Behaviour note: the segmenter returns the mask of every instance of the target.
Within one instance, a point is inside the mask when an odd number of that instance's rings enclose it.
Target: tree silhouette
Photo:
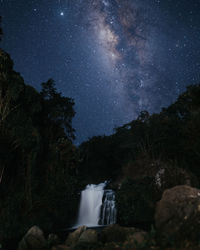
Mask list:
[[[1,41],[3,33],[1,26],[2,21],[2,17],[0,15],[0,41]]]
[[[42,84],[41,96],[42,96],[44,111],[44,116],[47,120],[46,119],[47,124],[49,122],[54,123],[59,126],[64,128],[64,129],[66,133],[69,138],[73,139],[75,138],[74,134],[74,130],[72,127],[72,118],[74,117],[75,113],[74,108],[73,110],[74,103],[73,99],[66,97],[62,96],[61,93],[57,92],[56,88],[55,87],[55,83],[53,79],[49,79],[47,82],[43,83]]]

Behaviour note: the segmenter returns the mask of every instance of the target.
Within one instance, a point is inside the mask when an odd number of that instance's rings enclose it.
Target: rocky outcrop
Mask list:
[[[98,240],[98,235],[97,231],[91,229],[87,229],[89,230],[84,231],[81,235],[79,239],[79,242],[96,243]]]
[[[165,190],[179,185],[186,185],[196,187],[198,186],[198,180],[190,171],[180,168],[173,164],[167,163],[160,161],[144,160],[144,163],[141,158],[139,162],[135,162],[136,166],[132,163],[128,164],[124,169],[124,175],[125,175],[120,187],[116,192],[117,216],[117,220],[120,225],[125,226],[135,226],[143,228],[145,230],[150,230],[151,226],[154,222],[154,219],[156,203],[162,198],[162,195]]]
[[[49,234],[47,239],[48,247],[51,248],[53,246],[55,246],[59,244],[60,242],[60,240],[56,234]]]
[[[51,250],[70,250],[70,247],[69,247],[65,245],[58,245],[53,247],[52,246]]]
[[[118,225],[111,225],[106,227],[100,232],[93,229],[89,229],[85,226],[80,227],[73,232],[69,234],[65,242],[61,242],[57,235],[53,234],[48,235],[47,240],[45,239],[42,231],[39,227],[35,226],[31,228],[23,238],[19,244],[18,250],[73,250],[96,249],[102,250],[119,249],[129,249],[130,246],[136,248],[136,250],[138,246],[142,246],[146,243],[147,235],[149,235],[145,232],[135,228],[122,227]]]
[[[155,176],[155,181],[157,186],[160,190],[162,192],[167,189],[171,188],[175,186],[182,185],[192,186],[194,187],[198,186],[198,181],[196,177],[190,172],[187,170],[181,168],[170,166],[163,165],[163,167],[161,166],[157,172]]]
[[[20,242],[18,248],[18,250],[46,250],[47,248],[47,242],[42,231],[39,227],[35,226],[34,226],[29,229],[29,230]]]
[[[69,246],[73,246],[78,242],[81,235],[85,230],[86,232],[87,227],[85,226],[81,226],[73,232],[69,234],[67,240],[65,241],[65,245]]]
[[[165,190],[163,194],[162,199],[157,203],[155,217],[155,223],[157,231],[160,235],[166,238],[171,239],[178,240],[182,239],[197,240],[199,239],[200,225],[200,190],[186,185],[180,185],[182,186],[177,186],[170,189]]]
[[[148,233],[143,231],[137,231],[139,232],[135,232],[135,233],[128,236],[126,241],[125,241],[123,245],[124,249],[129,249],[129,245],[130,246],[137,249],[140,245],[144,245],[147,241]]]
[[[171,188],[178,185],[198,186],[198,181],[197,177],[188,170],[178,167],[172,163],[166,162],[159,160],[153,160],[149,158],[144,155],[144,157],[140,156],[136,161],[128,163],[127,165],[123,167],[122,172],[123,170],[123,179],[129,178],[135,180],[141,179],[147,177],[153,177],[155,182],[155,183],[160,190],[163,191],[168,188]]]
[[[103,231],[101,233],[101,237],[100,237],[102,242],[104,243],[113,242],[124,242],[126,240],[127,234],[126,230],[120,226],[118,225],[110,225],[103,229]]]
[[[118,225],[111,225],[104,228],[104,229],[101,233],[101,237],[100,237],[102,242],[104,243],[113,242],[124,242],[129,238],[127,237],[132,236],[140,232],[141,232],[141,230],[131,227],[122,227]]]

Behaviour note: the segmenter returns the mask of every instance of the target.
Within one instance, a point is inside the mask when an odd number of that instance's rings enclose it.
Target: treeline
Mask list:
[[[178,97],[177,101],[167,108],[163,108],[159,114],[150,114],[146,111],[141,112],[137,119],[116,129],[114,134],[110,136],[100,136],[92,138],[80,146],[80,153],[82,160],[81,168],[83,173],[93,173],[94,177],[98,179],[99,174],[94,175],[96,171],[102,172],[99,178],[103,178],[114,179],[121,175],[126,166],[131,172],[131,167],[137,172],[149,161],[156,160],[162,161],[178,167],[184,168],[190,171],[200,179],[200,92],[200,84],[188,86],[186,91]],[[137,164],[137,168],[133,167]]]
[[[33,87],[25,84],[23,79],[18,72],[13,71],[13,63],[9,55],[0,49],[0,237],[12,238],[24,233],[31,225],[37,224],[47,230],[65,227],[70,224],[70,222],[77,209],[78,198],[76,169],[78,160],[78,153],[76,147],[71,143],[74,136],[74,131],[72,127],[72,119],[75,115],[74,108],[74,101],[70,98],[64,97],[56,90],[54,81],[51,79],[41,85],[41,92],[36,91]]]
[[[154,221],[154,217],[156,202],[160,200],[164,190],[173,186],[185,184],[199,187],[200,179],[200,85],[196,84],[188,87],[186,91],[178,97],[177,101],[168,107],[163,109],[159,114],[150,114],[146,111],[141,112],[137,119],[116,129],[114,134],[110,136],[102,136],[94,137],[80,146],[80,151],[81,163],[79,167],[82,178],[88,182],[100,182],[106,179],[111,181],[111,187],[116,189],[117,206],[118,214],[118,224],[129,226],[137,226],[146,228],[150,228]]]

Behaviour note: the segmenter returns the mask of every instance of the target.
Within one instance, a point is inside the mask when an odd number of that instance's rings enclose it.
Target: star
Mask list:
[[[96,134],[104,134],[111,133],[114,125],[119,126],[129,122],[136,117],[141,110],[147,110],[151,113],[159,112],[161,108],[167,106],[174,101],[178,94],[182,92],[188,84],[200,81],[200,64],[199,60],[200,54],[200,26],[199,15],[200,5],[199,1],[179,0],[175,1],[169,0],[164,1],[158,0],[83,0],[72,1],[68,0],[44,1],[35,0],[23,2],[19,9],[18,1],[0,0],[0,5],[5,16],[3,20],[3,30],[5,34],[1,42],[1,47],[10,52],[19,72],[23,72],[25,79],[35,87],[39,88],[39,83],[50,77],[54,78],[58,88],[64,95],[74,98],[76,105],[76,113],[74,124],[79,142]],[[16,29],[13,28],[13,12],[15,13]],[[100,129],[99,124],[103,124]]]

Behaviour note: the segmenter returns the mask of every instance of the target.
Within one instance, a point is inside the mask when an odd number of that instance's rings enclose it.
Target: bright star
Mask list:
[[[64,16],[64,12],[61,12],[60,15],[63,16]]]

